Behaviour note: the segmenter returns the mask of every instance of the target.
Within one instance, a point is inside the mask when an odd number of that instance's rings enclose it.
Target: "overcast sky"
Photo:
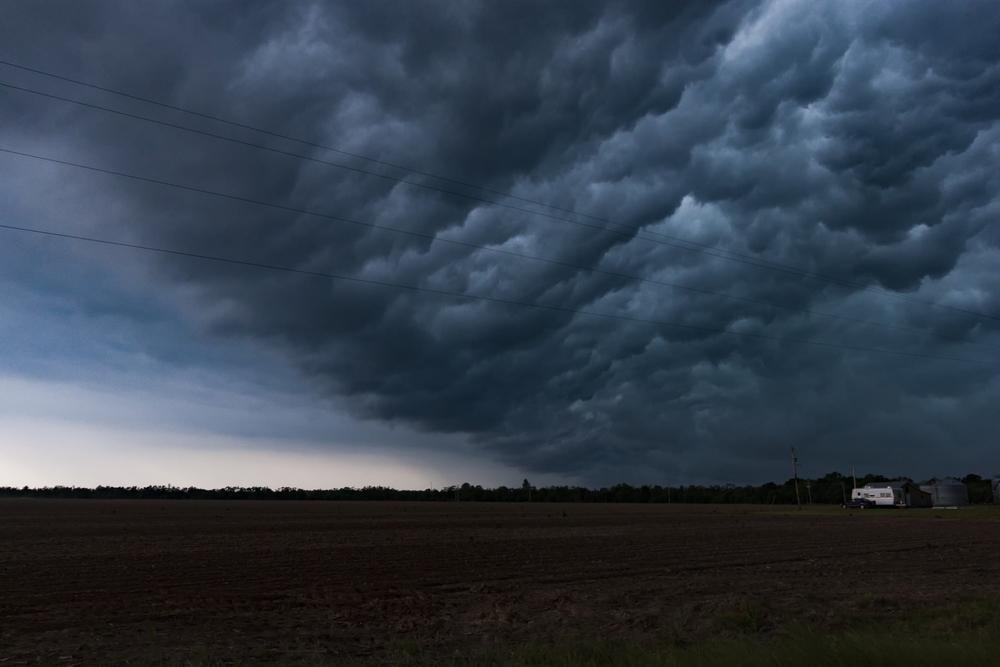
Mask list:
[[[1000,336],[1000,4],[984,1],[560,2],[116,2],[11,2],[0,30],[0,149],[154,179],[158,184],[0,151],[0,224],[294,269],[282,271],[0,229],[0,484],[398,485],[585,483],[761,482],[790,476],[789,448],[797,447],[806,476],[838,469],[925,476],[999,471]],[[243,128],[44,75],[43,71],[241,123]]]

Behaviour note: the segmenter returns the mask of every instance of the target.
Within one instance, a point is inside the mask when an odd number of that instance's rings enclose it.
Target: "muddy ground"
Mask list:
[[[22,664],[339,664],[360,659],[382,664],[402,650],[433,664],[438,657],[498,644],[515,645],[576,636],[698,643],[727,632],[774,632],[785,624],[803,622],[834,630],[862,617],[876,621],[908,615],[912,610],[989,599],[1000,593],[1000,512],[917,510],[860,511],[737,506],[323,502],[117,501],[0,499],[0,667]]]

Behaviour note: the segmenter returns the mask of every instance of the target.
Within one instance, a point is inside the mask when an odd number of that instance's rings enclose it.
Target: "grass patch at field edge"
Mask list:
[[[779,667],[812,664],[834,667],[885,667],[941,664],[994,665],[1000,650],[1000,635],[988,632],[965,633],[947,638],[929,637],[914,633],[881,632],[873,630],[831,635],[802,630],[771,639],[745,638],[730,638],[689,647],[664,646],[652,647],[613,641],[574,642],[520,647],[510,650],[497,649],[472,655],[437,656],[431,661],[419,654],[398,655],[386,663],[400,666],[434,664],[439,665],[497,667],[587,667],[610,666],[633,667]]]
[[[762,632],[757,622],[734,623],[727,616],[722,626],[736,627],[736,634],[721,634],[715,639],[703,639],[691,644],[637,637],[634,641],[562,637],[551,642],[488,646],[435,655],[433,660],[416,646],[399,646],[386,663],[403,667],[430,664],[460,667],[587,667],[608,666],[635,667],[714,667],[719,666],[778,667],[814,664],[835,667],[880,667],[961,664],[965,666],[996,665],[1000,650],[1000,602],[989,600],[970,600],[965,603],[927,610],[913,608],[905,618],[876,625],[866,624],[864,617],[859,617],[854,625],[842,631],[829,631],[806,624],[788,624],[774,631]],[[754,610],[747,618],[761,615]]]

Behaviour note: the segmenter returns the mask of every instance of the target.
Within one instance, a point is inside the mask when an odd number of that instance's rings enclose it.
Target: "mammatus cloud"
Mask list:
[[[153,259],[144,280],[169,291],[183,317],[209,335],[249,341],[285,358],[320,390],[347,402],[357,416],[467,436],[502,463],[595,480],[753,479],[773,475],[790,445],[798,445],[817,467],[882,466],[925,472],[996,466],[985,439],[1000,392],[997,377],[1000,148],[1000,11],[990,3],[737,2],[520,4],[486,3],[240,4],[198,7],[94,5],[56,13],[43,3],[25,5],[2,31],[12,60],[514,194],[517,200],[359,160],[354,166],[545,213],[547,217],[231,144],[13,92],[5,92],[0,139],[8,147],[550,259],[544,263],[66,169],[3,159],[7,169],[24,168],[7,206],[59,226],[174,248],[429,287],[762,336],[757,338],[465,300],[177,259]],[[0,67],[0,79],[338,162],[345,158]],[[781,341],[801,339],[973,360],[921,359]],[[600,225],[609,220],[637,231],[625,236],[553,220],[552,216]],[[682,237],[713,249],[705,254],[654,240]],[[736,296],[728,298],[639,281],[638,276]],[[555,212],[525,199],[579,212]]]

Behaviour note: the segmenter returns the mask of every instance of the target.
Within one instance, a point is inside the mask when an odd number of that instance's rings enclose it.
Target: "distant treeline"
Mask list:
[[[318,500],[381,501],[393,500],[406,501],[555,502],[608,503],[713,503],[796,504],[795,481],[790,479],[780,484],[771,482],[761,485],[695,485],[673,486],[619,484],[598,489],[570,486],[533,487],[526,479],[521,486],[488,488],[468,483],[439,489],[403,490],[379,486],[310,490],[286,487],[274,489],[266,487],[228,487],[217,489],[184,488],[171,486],[122,487],[102,486],[91,488],[61,486],[37,488],[0,487],[0,497],[126,499]],[[798,489],[802,504],[841,504],[850,494],[854,479],[839,473],[830,473],[818,479],[799,479]],[[961,479],[969,489],[970,501],[975,504],[992,502],[991,480],[972,474]],[[902,478],[877,475],[857,477],[858,485]]]

